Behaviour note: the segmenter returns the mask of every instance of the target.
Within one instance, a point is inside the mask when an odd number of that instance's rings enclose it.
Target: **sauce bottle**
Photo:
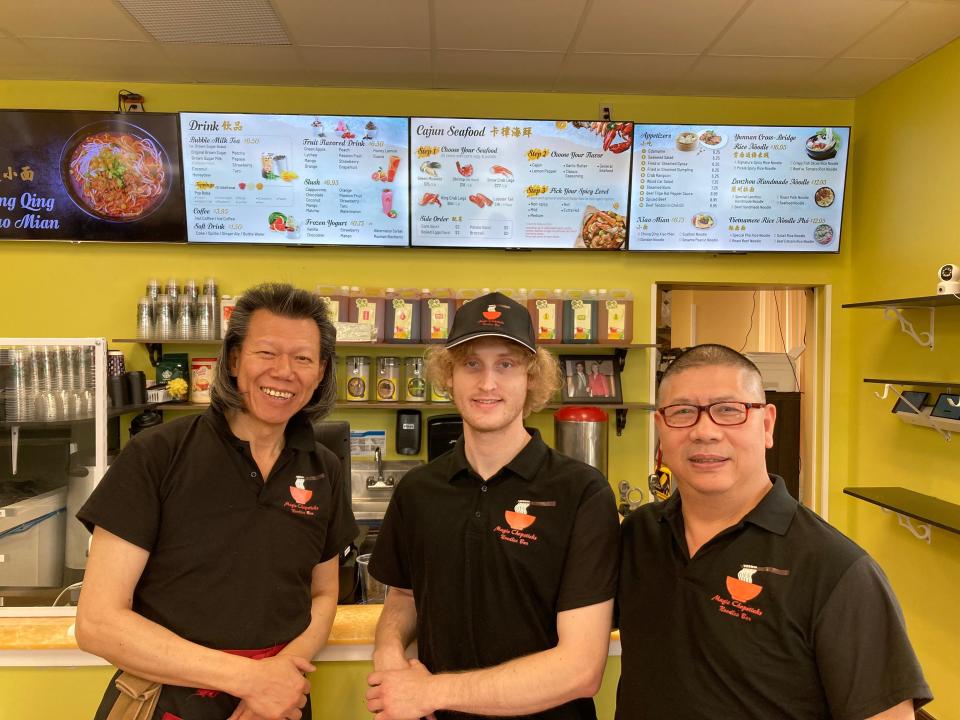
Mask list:
[[[456,301],[453,290],[449,288],[423,288],[421,295],[421,341],[427,343],[444,343],[448,337],[454,314],[456,310]]]
[[[599,292],[599,343],[604,344],[629,344],[633,338],[633,301],[631,291],[624,289],[617,289],[608,291],[602,288]]]
[[[349,322],[365,324],[371,326],[371,340],[378,343],[382,343],[384,339],[385,315],[385,301],[382,289],[378,288],[361,288],[353,285],[350,290],[348,317]]]
[[[327,305],[328,315],[331,322],[346,322],[348,319],[349,286],[316,285],[315,292]]]
[[[574,344],[591,344],[597,342],[598,311],[597,290],[588,291],[578,290],[568,290],[565,294],[563,316],[563,342]]]
[[[541,344],[555,344],[562,342],[563,318],[563,303],[562,292],[559,288],[552,291],[545,289],[532,289],[529,293],[526,303],[535,330],[537,342]]]
[[[386,288],[386,300],[385,341],[389,343],[420,343],[421,315],[420,294],[415,288],[406,288],[398,290]]]

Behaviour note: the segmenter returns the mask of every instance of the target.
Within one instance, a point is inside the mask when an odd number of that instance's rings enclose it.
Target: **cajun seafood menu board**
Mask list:
[[[838,252],[850,131],[849,127],[813,127],[636,125],[635,134],[629,249],[635,251]]]
[[[200,243],[263,243],[293,245],[408,246],[408,119],[391,117],[270,115],[202,113],[185,113],[180,115],[187,215],[188,241]]]
[[[0,111],[0,239],[129,241],[146,242],[183,242],[185,238],[183,197],[181,188],[176,115],[147,113],[127,114],[49,111]]]
[[[594,249],[619,250],[626,241],[632,123],[528,120],[412,118],[410,128],[412,175],[412,246],[479,248]]]

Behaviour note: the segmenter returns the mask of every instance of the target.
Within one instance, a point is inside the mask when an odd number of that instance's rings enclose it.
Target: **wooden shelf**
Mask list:
[[[550,350],[563,351],[585,351],[609,349],[642,349],[659,347],[654,343],[626,343],[604,344],[595,343],[551,344],[541,343],[540,347]],[[119,343],[129,343],[196,346],[221,346],[222,340],[192,340],[149,338],[114,338],[110,342]],[[337,341],[336,348],[364,349],[409,349],[422,350],[440,343],[381,343]]]
[[[384,401],[350,401],[338,400],[335,405],[335,410],[389,410],[412,409],[447,410],[457,412],[455,405],[451,402],[408,402],[400,401],[396,402]],[[165,402],[151,405],[161,410],[200,411],[208,408],[210,404],[200,403]],[[636,403],[602,404],[597,403],[595,406],[605,410],[626,410],[653,411],[655,406],[648,403]],[[565,404],[551,403],[544,407],[544,411],[553,410],[572,405],[590,405],[590,402]]]
[[[960,381],[955,382],[922,380],[886,379],[868,378],[864,378],[863,382],[875,384],[885,384],[907,386],[918,386],[941,387],[960,387]]]
[[[935,497],[923,494],[901,487],[849,487],[842,490],[846,494],[953,533],[960,534],[960,505],[948,502]]]
[[[932,308],[960,306],[960,299],[951,294],[937,295],[895,299],[842,304],[841,308],[869,308],[880,309],[889,307],[904,308],[921,308],[928,309]]]

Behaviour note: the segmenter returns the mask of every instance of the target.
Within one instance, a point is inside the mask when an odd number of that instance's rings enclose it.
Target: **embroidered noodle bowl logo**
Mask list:
[[[764,612],[759,608],[746,604],[759,597],[764,587],[754,582],[754,576],[758,573],[768,573],[783,576],[789,575],[790,571],[772,567],[762,567],[751,564],[743,564],[736,577],[726,576],[726,587],[729,598],[716,594],[711,599],[717,606],[720,613],[748,622],[763,616]]]
[[[307,476],[297,475],[294,484],[289,488],[291,496],[298,505],[305,505],[311,498],[314,492],[306,488],[305,484],[307,480],[314,480],[314,477],[307,478]]]
[[[556,501],[541,501],[519,500],[512,511],[509,510],[505,511],[505,520],[510,527],[515,530],[523,530],[534,524],[536,517],[528,513],[529,506],[556,507]]]

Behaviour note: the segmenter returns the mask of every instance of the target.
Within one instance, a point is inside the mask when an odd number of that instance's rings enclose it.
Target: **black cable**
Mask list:
[[[750,323],[742,346],[740,347],[739,352],[742,353],[746,346],[748,342],[749,336],[752,330],[756,308],[757,290],[755,290],[753,294],[753,304],[750,319]]]

